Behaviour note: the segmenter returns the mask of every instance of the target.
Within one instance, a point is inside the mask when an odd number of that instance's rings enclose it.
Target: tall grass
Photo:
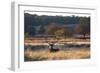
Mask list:
[[[47,50],[37,51],[30,51],[32,50],[25,51],[24,56],[24,60],[27,61],[36,61],[49,60],[59,60],[72,59],[85,59],[90,58],[90,49],[88,48],[84,48],[84,49],[70,50],[65,50],[67,51],[62,50],[57,52],[51,52]]]

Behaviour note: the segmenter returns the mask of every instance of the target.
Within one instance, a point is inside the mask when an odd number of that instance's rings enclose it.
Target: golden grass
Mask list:
[[[25,38],[25,41],[23,42],[28,43],[46,43],[48,41],[57,41],[61,43],[66,42],[90,42],[90,39],[84,39],[86,40],[82,39],[78,39],[72,38],[63,39],[55,40],[57,39],[52,39],[46,40],[42,38],[43,39],[38,39],[32,38],[34,39]]]
[[[54,52],[50,52],[45,50],[43,51],[30,51],[32,50],[28,51],[25,51],[24,55],[25,57],[25,61],[35,61],[48,60],[58,60],[71,59],[83,59],[87,58],[85,59],[90,58],[90,52],[89,48],[86,48],[84,49],[78,50],[80,49],[76,50],[67,50],[65,51],[61,50],[63,51]]]

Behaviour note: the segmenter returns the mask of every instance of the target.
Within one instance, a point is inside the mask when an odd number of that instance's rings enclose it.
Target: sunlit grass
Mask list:
[[[39,39],[31,38],[33,39],[27,38],[26,37],[24,42],[27,43],[47,43],[47,41],[56,41],[60,43],[67,42],[90,42],[90,39],[84,39],[86,40],[82,39],[77,39],[73,38],[61,39],[58,40],[54,39],[48,39],[50,40],[43,39]]]
[[[90,52],[89,48],[84,48],[84,49],[70,50],[63,51],[63,50],[56,52],[51,52],[46,50],[38,51],[30,51],[32,50],[25,51],[24,55],[25,57],[25,61],[36,61],[49,60],[58,60],[71,59],[85,59],[90,58]]]

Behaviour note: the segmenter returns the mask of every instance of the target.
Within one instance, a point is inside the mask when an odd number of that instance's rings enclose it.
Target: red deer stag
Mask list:
[[[54,44],[50,44],[49,43],[50,47],[49,51],[52,52],[57,52],[61,50],[57,48],[58,49],[53,48]]]

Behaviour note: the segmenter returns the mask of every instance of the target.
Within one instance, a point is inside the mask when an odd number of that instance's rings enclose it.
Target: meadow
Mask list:
[[[53,14],[47,15],[38,15],[37,13],[35,14],[30,14],[30,12],[24,12],[24,19],[25,19],[24,23],[25,27],[24,38],[24,61],[34,61],[51,60],[57,60],[74,59],[86,59],[90,58],[90,18],[92,17],[88,16],[75,16],[77,15],[64,16],[61,14],[57,14],[53,16],[51,15]]]
[[[66,50],[63,51],[63,50],[56,52],[50,52],[49,50],[35,51],[34,51],[29,50],[25,51],[24,55],[25,55],[24,59],[25,57],[25,61],[36,61],[49,60],[58,60],[71,59],[86,59],[90,58],[90,49],[88,48],[84,48],[82,49],[68,50],[64,51]]]

